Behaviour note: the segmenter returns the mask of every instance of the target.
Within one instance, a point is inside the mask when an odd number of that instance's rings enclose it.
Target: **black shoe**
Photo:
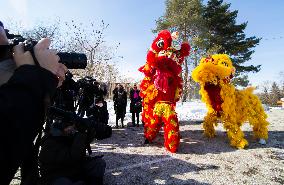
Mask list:
[[[149,144],[150,143],[148,139],[145,139],[144,144]]]

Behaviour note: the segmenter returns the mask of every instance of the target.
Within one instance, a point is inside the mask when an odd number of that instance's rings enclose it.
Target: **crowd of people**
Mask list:
[[[51,120],[51,126],[48,127],[48,133],[42,140],[41,150],[39,154],[40,169],[41,177],[40,182],[45,182],[41,184],[48,182],[53,182],[53,184],[63,185],[76,183],[77,184],[87,182],[87,184],[103,184],[104,170],[106,166],[106,162],[100,157],[89,157],[86,153],[87,144],[91,142],[93,138],[89,139],[86,134],[79,132],[76,135],[76,124],[69,123],[69,120],[64,120],[63,123],[54,122],[54,116],[48,116]],[[104,83],[98,83],[95,79],[88,77],[81,79],[76,82],[72,79],[72,74],[68,71],[61,86],[57,89],[53,99],[53,105],[65,111],[72,112],[81,118],[86,117],[93,120],[96,123],[100,123],[107,125],[109,121],[109,115],[107,107],[107,103],[104,98],[107,94],[107,89]],[[118,120],[121,120],[122,127],[124,127],[123,121],[125,117],[127,105],[127,93],[122,84],[118,84],[116,88],[113,91],[113,99],[116,116],[116,128],[118,128]],[[141,98],[136,85],[134,85],[129,94],[130,104],[130,111],[132,114],[132,122],[133,126],[139,126],[139,114],[142,109]]]
[[[49,49],[50,39],[43,39],[33,48],[34,56],[28,51],[24,51],[23,44],[16,45],[13,49],[13,57],[10,52],[6,52],[5,48],[8,44],[8,40],[2,23],[1,21],[0,26],[1,63],[0,64],[1,73],[0,100],[0,117],[2,125],[2,129],[6,131],[0,134],[0,141],[2,148],[0,152],[1,169],[0,184],[8,185],[21,165],[23,185],[27,179],[31,177],[31,169],[33,165],[37,164],[37,161],[31,159],[35,152],[35,148],[34,141],[42,128],[44,122],[45,110],[49,102],[57,87],[60,86],[65,77],[67,69],[64,65],[59,63],[59,57],[54,50]]]
[[[87,155],[87,150],[91,155],[90,143],[95,139],[103,139],[111,136],[111,129],[108,125],[109,115],[107,108],[107,103],[104,99],[107,93],[106,85],[98,82],[91,77],[86,77],[77,81],[72,80],[73,75],[68,71],[67,67],[59,62],[60,58],[55,50],[49,48],[51,41],[46,38],[41,40],[30,50],[26,50],[23,43],[11,45],[7,37],[4,25],[0,20],[0,120],[4,131],[0,135],[0,142],[1,146],[0,155],[1,170],[0,185],[9,185],[19,168],[21,169],[21,185],[34,185],[38,184],[47,185],[60,185],[83,184],[96,185],[103,184],[103,180],[106,164],[103,156]],[[118,120],[121,119],[122,128],[127,106],[127,94],[122,85],[118,85],[113,92],[114,107],[116,115],[116,124],[118,128]],[[139,125],[139,112],[141,112],[141,99],[136,85],[130,92],[130,110],[133,120],[133,126]]]

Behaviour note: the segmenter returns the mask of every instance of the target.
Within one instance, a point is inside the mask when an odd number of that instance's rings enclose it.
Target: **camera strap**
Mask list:
[[[34,61],[35,65],[40,66],[39,62],[38,61],[35,56],[34,51],[34,49],[31,49],[30,52]]]

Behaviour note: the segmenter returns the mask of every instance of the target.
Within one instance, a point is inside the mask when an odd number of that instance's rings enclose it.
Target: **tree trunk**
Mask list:
[[[189,90],[188,89],[188,70],[189,72],[188,65],[188,60],[189,59],[185,58],[185,63],[184,61],[185,69],[184,77],[183,81],[184,79],[183,91],[182,102],[185,102],[187,99]],[[188,41],[187,34],[187,29],[185,21],[183,25],[183,41]]]
[[[185,62],[184,64],[185,66],[184,78],[183,81],[184,79],[183,89],[182,102],[185,102],[187,99],[189,90],[188,92],[188,61],[186,57]]]
[[[199,98],[199,92],[198,94],[199,90],[199,84],[193,81],[193,94],[194,92],[193,98],[195,99]],[[197,66],[198,65],[197,52],[194,52],[194,68],[193,66],[194,70]]]

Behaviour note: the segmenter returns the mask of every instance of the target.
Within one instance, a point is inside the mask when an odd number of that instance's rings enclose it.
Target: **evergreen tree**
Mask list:
[[[248,84],[248,80],[244,74],[251,72],[258,72],[260,69],[260,65],[254,66],[253,65],[247,66],[244,65],[245,62],[251,59],[251,56],[254,52],[253,48],[259,43],[260,39],[255,37],[250,37],[246,38],[244,31],[247,25],[247,22],[240,24],[236,24],[236,20],[238,12],[237,10],[231,11],[229,9],[231,4],[223,3],[223,0],[209,0],[207,4],[204,9],[203,17],[205,21],[208,32],[204,36],[204,41],[203,45],[206,52],[210,54],[213,53],[226,53],[231,57],[236,68],[236,75],[237,79],[235,81],[237,85],[245,86]]]
[[[264,86],[263,93],[261,93],[259,97],[262,103],[267,105],[271,105],[270,96],[268,90],[268,89],[269,88],[265,87]]]
[[[271,104],[273,105],[277,105],[277,102],[282,98],[281,94],[280,89],[276,82],[273,82],[271,90],[271,98],[270,96],[271,100]]]

